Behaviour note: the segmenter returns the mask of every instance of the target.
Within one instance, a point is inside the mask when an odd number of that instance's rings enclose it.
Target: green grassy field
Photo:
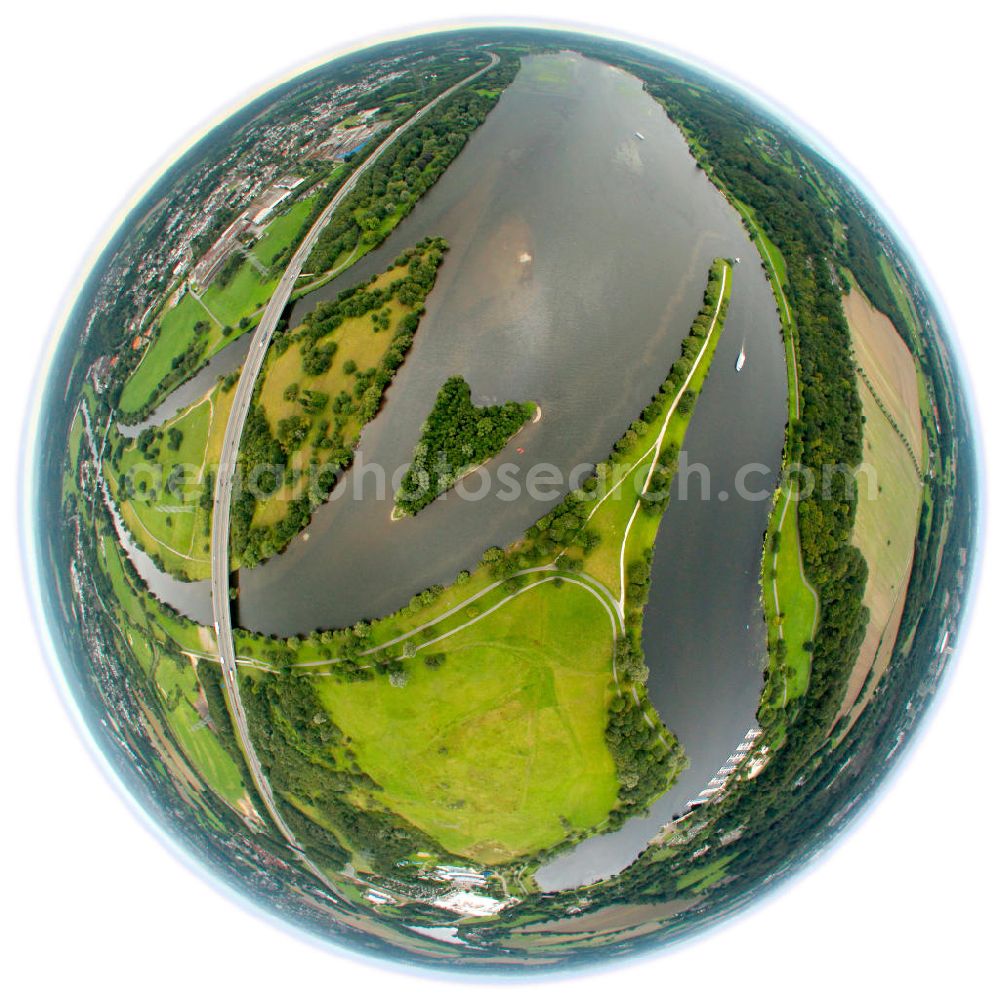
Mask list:
[[[310,196],[296,202],[285,212],[273,220],[267,227],[264,233],[252,248],[253,255],[266,267],[270,267],[275,256],[288,247],[296,236],[315,205],[316,196]],[[343,172],[343,168],[339,168],[330,175],[327,183],[331,182]]]
[[[152,446],[156,457],[150,462],[134,443],[127,444],[118,463],[105,462],[105,473],[121,515],[134,539],[148,553],[158,557],[166,571],[183,578],[202,579],[210,574],[209,546],[211,525],[210,511],[201,505],[209,473],[216,465],[233,394],[215,386],[205,397],[162,425],[158,430],[159,437]],[[170,429],[179,430],[183,436],[176,452],[166,447]],[[134,495],[122,500],[122,480],[128,476]]]
[[[802,696],[808,687],[811,659],[811,654],[805,645],[814,635],[816,615],[816,600],[812,592],[805,584],[802,573],[796,501],[781,493],[777,499],[769,524],[762,576],[762,589],[772,666],[776,677],[781,677],[781,684],[774,692],[781,705]],[[785,639],[784,671],[778,668],[776,658],[778,637]],[[778,603],[776,608],[774,597],[775,581],[777,581]]]
[[[702,891],[712,886],[724,877],[726,867],[735,855],[729,854],[716,859],[709,864],[690,869],[676,881],[676,890],[692,889],[696,892]]]
[[[196,705],[202,697],[200,685],[193,666],[188,663],[183,665],[171,658],[160,658],[155,668],[156,683],[164,698],[168,725],[191,764],[203,779],[221,796],[234,805],[246,795],[240,771],[234,762],[222,748],[214,733],[206,724]]]
[[[195,324],[200,321],[208,324],[208,329],[202,334],[200,356],[206,360],[240,334],[240,320],[250,319],[266,304],[276,285],[279,274],[263,276],[251,261],[245,261],[224,288],[215,282],[204,291],[201,302],[189,292],[174,306],[162,313],[159,319],[159,330],[123,389],[119,404],[124,412],[136,412],[157,398],[159,384],[171,370],[173,359],[184,353],[196,341]],[[251,251],[266,270],[276,255],[286,248],[297,235],[315,202],[314,196],[295,203],[283,214],[272,221]],[[231,327],[233,331],[225,335],[223,327]]]
[[[218,323],[235,330],[242,319],[251,317],[264,308],[277,285],[278,275],[264,277],[250,260],[244,260],[235,274],[224,286],[215,281],[201,294],[204,305]]]
[[[442,667],[430,669],[420,654],[406,662],[406,687],[394,687],[386,676],[364,684],[318,678],[316,686],[331,718],[350,736],[361,766],[382,785],[385,804],[436,838],[450,851],[490,864],[542,849],[601,822],[616,802],[617,779],[603,736],[611,671],[612,635],[607,615],[592,596],[578,586],[546,584],[525,592],[461,632],[428,647],[428,652],[446,654]]]
[[[769,522],[762,565],[762,595],[767,626],[771,678],[762,696],[762,702],[782,705],[803,695],[808,687],[811,665],[811,653],[804,645],[814,637],[818,612],[817,599],[803,573],[798,524],[798,500],[782,492],[777,497]],[[760,251],[778,308],[785,344],[789,421],[795,420],[798,412],[798,382],[795,353],[797,337],[794,318],[784,294],[787,277],[785,261],[775,244],[759,229],[752,211],[745,205],[736,205],[752,225],[754,238]],[[778,664],[778,638],[784,639],[785,655],[783,668]],[[786,442],[785,464],[789,461]],[[775,538],[778,531],[778,544],[775,550]]]
[[[186,351],[196,339],[195,324],[201,322],[209,324],[209,330],[203,337],[206,347],[221,338],[221,330],[198,301],[189,294],[185,294],[175,306],[162,315],[159,325],[159,331],[154,337],[138,365],[124,386],[119,402],[120,409],[127,412],[137,411],[154,399],[161,381],[171,371],[173,359]]]

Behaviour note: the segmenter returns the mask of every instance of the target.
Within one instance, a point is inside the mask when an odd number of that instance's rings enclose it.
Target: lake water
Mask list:
[[[680,133],[634,78],[602,64],[566,53],[531,57],[459,157],[385,244],[336,281],[295,304],[293,323],[317,303],[389,264],[399,252],[427,235],[445,236],[451,246],[409,355],[388,391],[382,412],[364,430],[356,463],[343,479],[343,494],[321,506],[304,536],[278,557],[240,575],[239,625],[283,635],[341,626],[396,610],[420,590],[474,566],[487,546],[509,544],[558,500],[521,495],[511,502],[492,493],[474,503],[450,492],[413,518],[391,522],[392,486],[377,497],[377,466],[392,473],[408,462],[438,390],[446,378],[458,373],[469,381],[476,404],[508,399],[537,401],[543,420],[525,428],[484,471],[512,461],[523,471],[546,462],[562,473],[605,458],[612,444],[661,384],[701,303],[708,267],[715,256],[740,257],[726,329],[687,436],[687,460],[708,467],[711,499],[701,500],[694,475],[692,497],[675,496],[658,538],[644,638],[652,702],[686,748],[692,766],[650,812],[613,834],[590,839],[546,865],[537,876],[545,890],[581,884],[617,872],[708,782],[753,724],[765,654],[758,576],[769,502],[736,496],[737,471],[749,462],[779,468],[786,409],[784,358],[776,309],[757,254],[734,211],[697,168]],[[768,492],[774,474],[750,476],[746,487]],[[749,360],[738,375],[733,364],[744,339]]]
[[[407,464],[437,392],[449,375],[464,375],[478,404],[506,399],[535,400],[543,409],[543,421],[527,427],[487,469],[512,461],[523,470],[544,461],[567,475],[577,466],[600,459],[661,383],[699,306],[709,264],[717,255],[749,255],[753,252],[736,215],[694,165],[680,134],[634,78],[597,62],[567,54],[532,58],[451,168],[386,243],[336,284],[297,303],[293,322],[334,291],[388,265],[400,251],[427,235],[443,235],[452,246],[405,364],[387,394],[384,409],[362,434],[358,458],[342,482],[343,495],[317,510],[309,530],[278,557],[240,575],[240,624],[283,635],[339,626],[394,611],[427,585],[452,581],[459,570],[474,566],[485,547],[509,543],[556,502],[526,495],[513,502],[491,495],[472,503],[451,492],[414,517],[392,523],[392,486],[378,496],[376,465],[390,475]],[[765,302],[762,317],[771,322],[775,308]]]

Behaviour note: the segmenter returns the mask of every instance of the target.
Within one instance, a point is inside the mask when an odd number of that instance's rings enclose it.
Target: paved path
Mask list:
[[[756,243],[767,259],[774,277],[774,286],[778,292],[783,310],[783,324],[787,327],[788,333],[787,341],[791,355],[792,397],[795,420],[800,419],[800,398],[798,378],[797,352],[791,312],[773,259],[768,248],[762,239],[758,236]],[[796,530],[796,544],[801,580],[814,598],[814,616],[812,634],[815,635],[818,625],[820,609],[820,601],[818,593],[807,577],[802,557],[801,544]],[[779,638],[784,638],[777,582],[777,550],[772,553],[772,586],[776,620]],[[785,491],[784,505],[778,523],[777,530],[780,534],[791,500],[791,492],[790,488]],[[787,705],[787,675],[783,670],[783,705]]]
[[[653,446],[647,451],[646,456],[653,452],[653,458],[641,491],[625,529],[620,552],[619,564],[620,574],[620,595],[618,599],[618,607],[623,613],[625,598],[625,552],[630,531],[641,505],[641,497],[649,488],[657,463],[668,426],[678,404],[696,373],[710,344],[725,295],[725,287],[730,268],[729,263],[724,263],[719,297],[705,341],[687,377],[675,396],[665,416],[658,436]]]

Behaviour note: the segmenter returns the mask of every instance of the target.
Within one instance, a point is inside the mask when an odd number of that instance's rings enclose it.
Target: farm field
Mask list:
[[[872,471],[858,473],[858,507],[853,540],[867,560],[869,571],[864,600],[871,614],[858,660],[851,675],[840,714],[845,714],[857,700],[870,670],[869,692],[887,668],[894,647],[911,570],[914,544],[924,486],[913,458],[922,454],[919,396],[915,364],[905,344],[886,317],[874,309],[857,290],[852,288],[844,303],[858,365],[868,377],[859,374],[858,383],[864,414],[864,462]],[[863,708],[864,700],[854,710]]]

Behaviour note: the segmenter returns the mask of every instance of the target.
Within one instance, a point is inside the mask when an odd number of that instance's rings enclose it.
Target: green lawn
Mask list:
[[[223,798],[234,805],[247,794],[238,767],[223,749],[214,733],[206,724],[195,706],[201,696],[200,685],[193,666],[186,664],[182,665],[170,658],[161,658],[156,667],[156,683],[166,703],[165,710],[169,727],[189,761],[202,778]]]
[[[804,644],[813,638],[816,613],[816,600],[805,582],[801,572],[799,535],[797,517],[797,500],[789,499],[787,511],[785,494],[779,494],[769,524],[762,577],[762,588],[772,666],[775,672],[774,697],[779,705],[804,695],[809,682],[811,654]],[[779,617],[774,600],[775,577],[777,581],[778,603],[780,610],[781,636],[786,644],[784,672],[777,668],[776,651],[779,635]],[[781,524],[775,560],[774,541]]]
[[[209,286],[202,295],[204,305],[218,322],[235,330],[242,318],[251,316],[265,306],[278,282],[278,275],[263,277],[250,260],[245,260],[225,287],[216,282]]]
[[[211,573],[208,549],[210,533],[210,513],[200,505],[209,472],[216,464],[233,393],[216,386],[203,398],[161,426],[153,448],[154,459],[150,462],[134,443],[127,444],[117,465],[105,462],[105,474],[121,514],[131,534],[144,551],[159,558],[165,570],[182,578],[205,579]],[[178,429],[184,436],[175,452],[167,446],[169,429]],[[121,482],[126,475],[131,482],[134,496],[122,501]],[[184,479],[173,478],[182,471]]]
[[[275,256],[288,247],[299,231],[315,204],[316,196],[311,196],[294,203],[287,211],[273,220],[267,227],[264,233],[252,248],[253,255],[266,267],[270,266]],[[332,182],[344,169],[339,168],[330,175],[327,183]]]
[[[786,497],[779,493],[769,523],[762,568],[762,592],[769,639],[771,680],[762,696],[762,701],[782,705],[804,694],[808,686],[811,666],[811,652],[803,646],[813,638],[817,613],[817,601],[802,572],[798,523],[798,503],[793,494],[785,510]],[[753,223],[753,230],[778,307],[786,349],[789,420],[796,418],[798,384],[794,348],[797,336],[794,317],[785,298],[783,289],[787,281],[786,266],[782,255],[774,243],[758,228],[752,211],[746,206],[738,204],[738,208]],[[777,645],[780,633],[786,648],[784,670],[777,663]],[[780,536],[775,559],[774,538],[780,523]],[[777,607],[775,603],[775,579],[777,592]],[[784,462],[789,462],[786,451]]]
[[[426,652],[445,654],[445,663],[435,670],[425,665],[423,652],[406,661],[406,687],[395,687],[384,675],[366,683],[348,683],[329,678],[317,679],[317,690],[332,719],[351,739],[361,767],[383,786],[384,803],[441,842],[449,851],[491,864],[545,848],[603,821],[617,800],[617,777],[605,742],[606,706],[610,691],[612,635],[607,615],[592,595],[577,586],[546,584],[526,592],[452,637],[433,643]]]
[[[127,412],[133,412],[139,410],[156,397],[159,385],[171,370],[174,358],[184,353],[196,339],[195,324],[199,322],[209,323],[210,330],[202,336],[206,344],[221,338],[221,331],[198,301],[191,294],[185,294],[175,306],[161,316],[159,329],[135,370],[125,384],[119,403],[120,409]]]
[[[676,887],[678,891],[691,888],[696,892],[703,891],[716,883],[724,877],[726,867],[735,855],[729,854],[715,860],[708,864],[688,870],[676,881]]]

